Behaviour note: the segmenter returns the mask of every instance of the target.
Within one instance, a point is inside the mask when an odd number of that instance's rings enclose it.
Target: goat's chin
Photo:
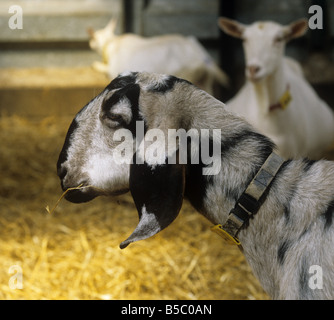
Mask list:
[[[257,83],[262,81],[266,79],[268,75],[268,72],[263,70],[262,71],[255,74],[253,74],[249,73],[246,69],[245,75],[249,82]]]
[[[114,191],[104,193],[106,194],[104,195],[111,196],[117,196],[125,194],[130,191],[129,190],[127,187],[126,189],[122,189]]]
[[[254,76],[247,76],[248,80],[254,83],[258,83],[262,81],[266,78],[266,75],[258,75]]]
[[[86,191],[78,190],[71,190],[65,195],[65,199],[73,203],[81,203],[88,202],[99,196],[103,195],[106,196],[117,196],[125,194],[125,193],[129,192],[129,191],[128,187],[127,189],[122,189],[114,191],[111,191],[97,192],[93,190]]]

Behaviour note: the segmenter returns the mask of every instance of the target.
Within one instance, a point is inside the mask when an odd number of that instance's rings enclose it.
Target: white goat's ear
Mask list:
[[[90,38],[93,38],[94,36],[95,31],[94,30],[92,27],[88,27],[86,30],[88,35],[89,35]]]
[[[109,34],[112,35],[116,34],[115,33],[116,28],[117,24],[118,23],[117,18],[112,18],[109,22],[105,28],[106,29],[107,29]]]
[[[306,32],[308,28],[308,23],[307,19],[300,19],[296,21],[285,27],[284,33],[285,35],[286,41],[289,41],[295,38],[297,38],[303,36]]]
[[[241,38],[243,37],[243,33],[245,29],[245,25],[242,24],[234,20],[223,17],[220,17],[218,20],[218,24],[221,29],[221,30],[230,35],[237,38]]]
[[[139,222],[136,228],[129,238],[120,244],[121,249],[127,247],[130,243],[148,238],[156,234],[173,222],[178,215],[182,205],[184,193],[185,181],[185,165],[177,164],[148,165],[147,162],[143,164],[132,164],[130,168],[130,190],[139,214]]]

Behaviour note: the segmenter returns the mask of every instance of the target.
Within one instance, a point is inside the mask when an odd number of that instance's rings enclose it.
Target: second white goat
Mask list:
[[[272,139],[278,147],[281,155],[287,158],[302,157],[306,156],[315,159],[322,157],[324,152],[334,140],[334,119],[333,112],[325,102],[321,100],[302,74],[301,68],[297,62],[284,56],[285,44],[292,39],[304,35],[307,29],[307,21],[303,19],[285,26],[272,22],[257,22],[247,26],[236,21],[225,18],[219,18],[219,25],[223,31],[232,36],[242,39],[246,63],[246,73],[247,81],[234,98],[227,103],[228,108],[245,118],[260,131]]]
[[[151,37],[147,38],[134,34],[129,33],[117,36],[115,33],[116,21],[112,19],[105,28],[97,31],[89,31],[91,37],[90,42],[90,47],[102,56],[103,62],[95,61],[93,67],[97,70],[107,74],[110,79],[114,79],[119,74],[126,71],[151,72],[170,74],[190,81],[209,93],[213,94],[214,83],[217,83],[224,87],[228,87],[228,77],[217,65],[209,54],[197,40],[196,38],[191,36],[187,37],[175,34]]]

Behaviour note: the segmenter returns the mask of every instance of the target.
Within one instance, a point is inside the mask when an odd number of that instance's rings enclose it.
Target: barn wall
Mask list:
[[[334,81],[333,52],[332,45],[334,30],[334,1],[324,0],[195,0],[18,0],[14,2],[23,8],[23,30],[11,30],[8,26],[8,21],[11,16],[8,10],[14,1],[2,0],[0,4],[0,68],[69,68],[69,76],[63,78],[63,88],[67,85],[72,88],[64,96],[63,103],[48,110],[71,110],[68,101],[74,100],[66,96],[72,92],[74,97],[83,96],[78,102],[79,107],[99,91],[104,80],[99,77],[97,86],[92,87],[91,83],[82,82],[84,77],[76,77],[72,68],[89,68],[93,62],[102,58],[89,48],[87,28],[100,29],[113,17],[118,19],[117,33],[132,32],[145,36],[151,36],[169,33],[177,33],[196,36],[209,51],[214,58],[229,75],[232,81],[231,89],[221,98],[224,102],[234,95],[244,81],[243,72],[244,60],[240,41],[223,34],[216,25],[218,16],[223,15],[237,19],[244,23],[250,23],[256,20],[274,20],[285,24],[302,17],[309,17],[308,8],[313,4],[319,4],[324,8],[328,26],[325,30],[309,31],[307,37],[291,42],[287,48],[287,54],[302,62],[309,80],[313,83],[325,83],[324,94]],[[19,109],[12,108],[13,93],[23,88],[8,80],[8,73],[0,73],[0,109],[23,110],[25,106]],[[34,85],[33,90],[41,90],[46,102],[51,100],[47,93],[58,89],[51,84],[48,77]],[[24,89],[32,102],[36,94],[31,94],[30,85],[35,82],[28,77]],[[320,51],[322,55],[315,61],[310,58],[314,51]],[[334,106],[334,98],[326,97],[327,101]],[[13,83],[12,87],[8,88],[8,82]],[[80,94],[86,88],[87,94]],[[36,105],[40,102],[36,100]]]

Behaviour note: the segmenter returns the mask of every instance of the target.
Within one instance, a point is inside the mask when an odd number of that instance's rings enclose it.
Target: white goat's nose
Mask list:
[[[262,68],[258,65],[252,64],[254,65],[248,65],[247,67],[248,73],[251,78],[254,78],[261,69]]]

